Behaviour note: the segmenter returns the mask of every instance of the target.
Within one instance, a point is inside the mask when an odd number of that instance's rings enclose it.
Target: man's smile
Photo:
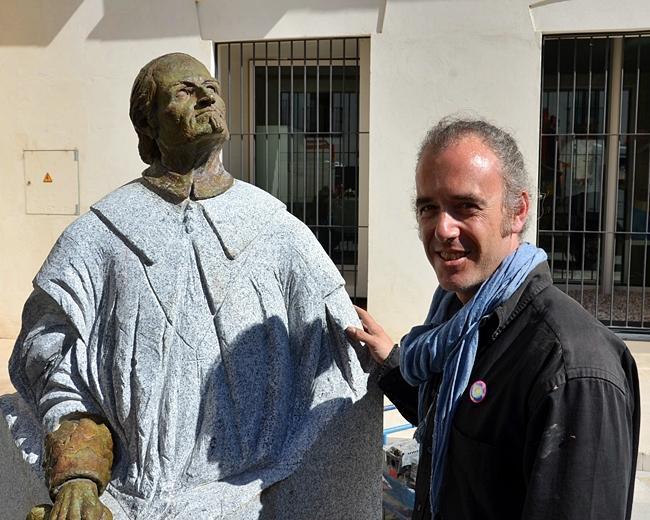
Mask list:
[[[443,251],[445,250],[437,252],[440,257],[445,261],[453,261],[467,256],[469,254],[465,251]]]

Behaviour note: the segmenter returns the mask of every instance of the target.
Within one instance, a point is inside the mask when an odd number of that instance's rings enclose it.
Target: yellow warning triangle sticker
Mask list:
[[[52,183],[53,181],[53,180],[49,172],[47,172],[44,177],[43,179],[43,183]]]

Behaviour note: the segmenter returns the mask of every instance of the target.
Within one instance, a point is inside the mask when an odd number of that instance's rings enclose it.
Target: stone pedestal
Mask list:
[[[237,483],[217,483],[187,492],[171,503],[162,518],[184,520],[199,518],[203,520],[276,520],[281,518],[295,520],[341,519],[372,520],[381,518],[381,394],[374,388],[365,397],[348,407],[331,422],[303,459],[292,475],[258,493],[255,499],[242,503],[238,498],[248,493],[238,493],[238,489],[265,488],[262,480]],[[40,427],[24,401],[16,394],[0,396],[0,503],[3,509],[2,518],[22,520],[33,505],[50,502],[42,471],[42,440]],[[114,489],[110,486],[101,499],[113,512],[114,520],[132,520],[122,508]]]

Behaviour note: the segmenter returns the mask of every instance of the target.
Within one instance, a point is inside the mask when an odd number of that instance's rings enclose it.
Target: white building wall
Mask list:
[[[283,0],[273,3],[249,0],[236,4],[222,0],[201,0],[199,13],[202,36],[230,41],[245,38],[254,40],[338,36],[370,36],[369,185],[368,308],[396,340],[424,317],[437,282],[419,243],[412,207],[415,153],[419,142],[428,127],[444,115],[461,111],[484,116],[511,129],[519,140],[531,172],[531,179],[536,179],[540,85],[541,37],[534,29],[528,4],[525,0],[342,0],[326,4],[317,0]],[[217,17],[225,8],[233,19],[243,19],[245,28],[226,24],[226,17]],[[251,13],[257,10],[264,15],[251,19]],[[529,237],[534,240],[534,217]]]
[[[540,90],[541,36],[534,32],[527,3],[520,0],[478,1],[440,1],[388,0],[381,34],[374,35],[371,40],[369,238],[369,309],[396,342],[413,325],[423,320],[437,282],[419,241],[413,209],[415,157],[419,143],[428,128],[443,116],[450,114],[465,114],[482,116],[512,131],[519,142],[531,175],[531,182],[536,182],[537,167]],[[535,219],[533,215],[528,239],[535,241]]]
[[[319,0],[246,0],[239,3],[225,0],[188,0],[3,0],[0,4],[0,66],[5,75],[0,91],[3,101],[0,122],[0,240],[0,337],[13,337],[18,330],[20,309],[30,290],[31,279],[58,235],[74,217],[25,215],[22,150],[79,148],[81,212],[110,190],[137,176],[143,167],[136,150],[136,138],[128,120],[128,99],[132,80],[142,65],[159,54],[179,50],[193,54],[207,64],[211,63],[211,44],[199,37],[221,41],[340,36],[371,36],[370,55],[369,217],[368,286],[369,307],[395,340],[423,318],[437,280],[422,251],[411,207],[415,156],[418,143],[428,127],[445,114],[461,112],[482,115],[512,130],[521,145],[534,184],[537,178],[540,84],[541,36],[545,32],[649,30],[650,4],[645,0],[620,0],[613,11],[609,0],[539,0],[531,5],[529,0],[337,0],[326,4]],[[534,240],[534,215],[528,239]]]
[[[128,117],[129,99],[132,82],[142,66],[158,55],[175,51],[188,52],[212,68],[212,45],[200,38],[195,3],[188,0],[109,0],[3,0],[0,4],[0,69],[4,75],[0,90],[0,273],[0,337],[15,337],[19,329],[22,306],[31,289],[31,281],[59,234],[75,216],[26,215],[23,158],[23,149],[79,149],[80,211],[85,212],[91,204],[113,189],[138,176],[144,167],[138,156],[136,136]]]

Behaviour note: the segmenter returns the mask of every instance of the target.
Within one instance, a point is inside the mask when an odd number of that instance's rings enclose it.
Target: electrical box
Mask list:
[[[26,214],[73,215],[79,215],[79,163],[77,150],[23,150],[24,166],[26,207]]]

